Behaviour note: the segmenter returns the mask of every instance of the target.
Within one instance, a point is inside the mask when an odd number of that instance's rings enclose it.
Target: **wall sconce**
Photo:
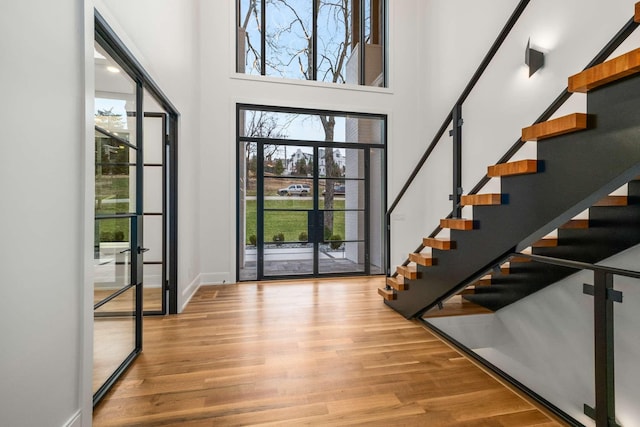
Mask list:
[[[538,70],[544,65],[544,54],[541,52],[530,47],[530,39],[529,39],[526,47],[525,58],[525,63],[529,69],[529,78]]]

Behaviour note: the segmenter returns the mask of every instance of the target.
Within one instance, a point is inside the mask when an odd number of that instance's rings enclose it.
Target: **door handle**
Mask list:
[[[137,249],[138,254],[145,253],[143,252],[147,252],[151,249],[147,248],[138,247],[138,251]]]

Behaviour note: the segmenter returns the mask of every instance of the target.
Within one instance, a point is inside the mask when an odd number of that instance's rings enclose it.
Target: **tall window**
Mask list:
[[[272,76],[296,79],[386,87],[385,62],[386,55],[385,24],[386,0],[237,0],[237,73]]]

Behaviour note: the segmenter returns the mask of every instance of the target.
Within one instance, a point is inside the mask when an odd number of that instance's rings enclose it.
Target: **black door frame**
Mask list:
[[[257,182],[256,197],[256,244],[257,254],[256,279],[247,279],[251,281],[308,278],[355,276],[365,276],[371,274],[370,201],[370,157],[371,149],[383,150],[386,159],[387,119],[385,114],[360,113],[341,111],[280,107],[237,103],[236,108],[236,149],[237,157],[236,166],[237,170],[236,177],[236,246],[238,255],[236,259],[236,277],[240,282],[240,260],[239,251],[243,250],[245,242],[241,240],[240,227],[244,224],[240,214],[241,193],[240,184],[241,175],[240,170],[240,146],[245,143],[257,143],[257,153],[256,178]],[[365,261],[364,271],[325,273],[319,273],[318,248],[319,244],[316,238],[313,243],[313,270],[311,274],[289,275],[264,275],[264,234],[263,229],[264,205],[260,203],[264,201],[264,159],[263,148],[265,144],[274,144],[301,147],[299,146],[313,147],[314,159],[318,159],[318,149],[325,147],[363,150],[365,157],[365,179],[357,179],[364,181],[365,189],[364,225]],[[383,144],[320,141],[277,138],[261,138],[241,136],[241,124],[240,115],[243,110],[254,110],[274,112],[326,115],[351,115],[365,118],[369,117],[381,119],[384,125],[383,138]],[[319,188],[319,161],[314,161],[313,182],[313,188]],[[383,167],[382,185],[383,195],[381,200],[386,209],[386,160]],[[324,210],[319,209],[319,196],[315,190],[313,197],[313,210],[316,214]],[[382,254],[382,262],[387,259],[386,254]],[[387,245],[383,245],[382,250],[386,250]],[[386,271],[386,265],[381,271]]]
[[[333,180],[338,179],[346,181],[364,181],[365,193],[364,209],[332,209],[333,212],[364,211],[365,230],[363,243],[365,255],[364,271],[357,270],[337,273],[322,273],[319,266],[320,244],[325,243],[322,228],[324,209],[320,209],[319,202],[320,196],[317,190],[312,192],[313,204],[312,209],[287,209],[286,212],[297,211],[306,211],[313,222],[306,227],[313,232],[308,233],[309,241],[313,246],[313,260],[311,272],[294,275],[289,274],[283,275],[269,275],[265,273],[265,257],[264,220],[265,212],[271,211],[264,206],[265,195],[264,190],[264,145],[270,145],[275,142],[259,141],[257,149],[257,193],[256,197],[257,233],[257,280],[283,279],[296,277],[301,278],[316,278],[329,276],[370,275],[370,238],[368,230],[368,223],[370,219],[370,197],[368,193],[370,177],[365,173],[364,178],[321,178],[319,172],[319,149],[328,147],[337,149],[344,148],[351,150],[360,150],[364,153],[365,171],[369,170],[369,156],[370,148],[365,145],[354,147],[354,144],[328,143],[315,142],[304,145],[313,149],[314,167],[312,177],[314,190],[320,188],[319,183],[321,179]],[[297,142],[286,142],[278,139],[277,145],[284,146],[299,147],[303,145]],[[360,242],[351,240],[347,242]]]

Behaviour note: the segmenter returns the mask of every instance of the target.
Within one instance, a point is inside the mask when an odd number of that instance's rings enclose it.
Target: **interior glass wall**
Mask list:
[[[385,120],[384,116],[248,106],[238,106],[238,276],[240,280],[257,280],[297,276],[364,274],[383,274],[384,235],[382,225],[385,203]]]

